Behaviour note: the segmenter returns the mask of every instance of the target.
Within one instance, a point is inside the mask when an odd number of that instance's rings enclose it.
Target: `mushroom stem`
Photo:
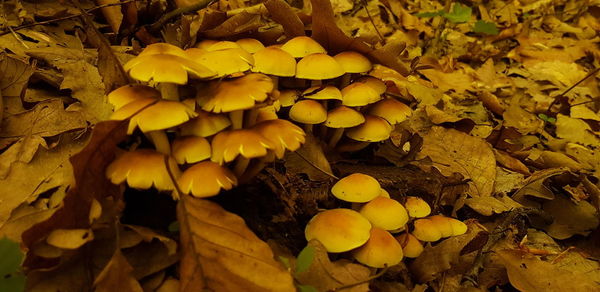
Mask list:
[[[304,124],[303,126],[304,130],[307,133],[311,133],[312,135],[313,131],[313,124]]]
[[[261,157],[256,163],[254,163],[243,173],[239,179],[240,184],[241,183],[245,183],[249,181],[261,172],[266,166],[269,162],[273,161],[275,157],[274,152],[270,151],[269,151],[266,156]]]
[[[166,155],[170,155],[171,153],[170,145],[169,141],[165,132],[161,130],[158,130],[154,131],[146,132],[145,134],[148,138],[154,144],[157,151],[161,153]]]
[[[231,121],[232,129],[242,129],[243,123],[243,118],[244,114],[243,110],[237,110],[229,113],[229,116]]]
[[[173,83],[163,82],[165,83],[160,83],[159,86],[162,98],[168,100],[180,101],[179,100],[179,93],[177,84]]]
[[[240,155],[236,158],[235,163],[233,169],[233,171],[236,176],[236,177],[240,178],[245,171],[249,164],[250,160],[250,159],[247,158]]]
[[[258,116],[258,111],[259,113],[258,107],[255,107],[246,112],[245,119],[243,125],[247,128],[253,126],[256,122],[256,120]]]
[[[341,138],[343,134],[344,130],[344,128],[335,128],[331,137],[328,143],[328,147],[333,150]]]

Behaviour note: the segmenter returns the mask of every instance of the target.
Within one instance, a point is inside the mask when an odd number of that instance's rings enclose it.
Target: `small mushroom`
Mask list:
[[[403,255],[403,251],[399,242],[387,231],[377,227],[373,227],[370,231],[370,236],[368,241],[362,246],[361,246],[352,252],[355,259],[359,262],[370,267],[379,268],[383,268],[393,266],[398,264],[402,261]]]
[[[348,202],[359,203],[368,202],[379,196],[381,187],[378,181],[374,178],[368,175],[360,173],[354,173],[339,180],[331,189],[332,194],[337,198]]]
[[[328,252],[335,253],[345,252],[358,247],[366,243],[370,236],[371,225],[368,220],[357,212],[349,209],[340,208],[336,209],[332,209],[321,212],[314,216],[308,223],[305,229],[305,237],[307,241],[315,239],[321,242]]]

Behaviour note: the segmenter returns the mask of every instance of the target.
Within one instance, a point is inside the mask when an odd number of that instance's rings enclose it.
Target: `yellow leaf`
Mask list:
[[[242,218],[223,209],[217,204],[210,201],[183,196],[178,205],[178,218],[180,223],[182,252],[181,269],[181,291],[202,291],[206,290],[217,291],[295,291],[292,277],[273,257],[273,253],[269,246],[258,238],[245,224]]]

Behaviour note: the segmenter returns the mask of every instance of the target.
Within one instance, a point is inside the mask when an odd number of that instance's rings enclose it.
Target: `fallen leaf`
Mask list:
[[[181,259],[181,291],[197,291],[201,290],[226,291],[295,291],[291,275],[273,257],[273,253],[268,245],[250,231],[241,218],[224,210],[218,204],[205,200],[183,196],[178,205],[178,219],[180,223],[182,252]]]
[[[54,229],[48,236],[46,240],[47,243],[53,246],[64,249],[76,249],[89,242],[93,240],[94,236],[92,230],[88,229]]]
[[[417,160],[428,157],[433,161],[433,165],[445,175],[449,176],[456,172],[461,174],[466,178],[472,180],[469,183],[469,195],[473,197],[486,197],[491,195],[493,188],[496,171],[496,163],[493,151],[488,143],[483,139],[470,136],[466,134],[453,129],[446,129],[438,126],[432,128],[423,138],[423,145],[421,150],[417,155]]]
[[[282,25],[286,36],[290,39],[297,36],[305,36],[304,25],[300,19],[290,5],[286,2],[282,0],[269,0],[263,4],[268,10],[273,20],[274,21]]]
[[[575,203],[563,196],[556,196],[554,199],[546,202],[542,205],[543,210],[552,216],[554,220],[553,220],[552,224],[543,227],[551,237],[558,239],[566,239],[576,234],[587,235],[599,226],[600,220],[597,210],[592,205],[586,201],[580,201]]]
[[[556,124],[556,133],[559,138],[563,138],[570,142],[576,143],[588,146],[600,147],[600,137],[592,131],[591,127],[584,121],[580,119],[572,118],[558,113]]]
[[[596,291],[599,285],[593,281],[584,274],[570,271],[562,268],[560,263],[554,264],[543,261],[532,255],[522,251],[516,250],[498,250],[496,252],[499,256],[507,270],[508,276],[511,283],[514,287],[520,291],[528,292],[549,291]]]
[[[22,97],[29,80],[34,71],[34,67],[17,59],[9,56],[5,53],[0,53],[0,90],[3,97]]]
[[[444,92],[447,92],[453,89],[456,93],[461,94],[468,90],[472,91],[473,89],[472,84],[474,81],[471,74],[464,72],[464,70],[459,69],[452,72],[445,73],[440,70],[428,69],[424,70],[419,71],[429,79],[438,88]]]
[[[94,284],[97,292],[131,291],[132,292],[143,292],[142,288],[137,280],[132,274],[133,269],[119,249],[117,249],[108,263],[96,278]]]
[[[330,261],[327,251],[321,243],[316,240],[312,240],[308,242],[308,246],[314,248],[314,257],[307,271],[295,274],[297,279],[302,285],[308,285],[313,287],[320,291],[330,291],[342,286],[362,282],[370,276],[370,270],[364,266],[344,259],[333,262]],[[361,284],[342,289],[335,291],[354,292],[369,291],[369,283],[367,282]]]
[[[285,161],[286,170],[291,173],[304,173],[308,175],[309,179],[316,181],[323,181],[332,178],[333,176],[331,167],[323,151],[319,141],[311,134],[307,134],[305,143],[297,151],[286,154]]]
[[[168,251],[168,255],[174,255],[177,250],[177,243],[170,238],[161,235],[149,228],[141,226],[131,225],[125,225],[123,226],[134,231],[141,236],[144,241],[149,242],[154,239],[158,239],[162,243],[164,244]]]
[[[33,158],[37,150],[40,145],[45,148],[47,148],[45,140],[41,137],[37,135],[27,136],[22,138],[1,154],[0,155],[0,180],[5,179],[9,174],[11,165],[16,162],[20,162],[26,164],[30,162]]]
[[[0,257],[2,260],[0,263],[0,291],[24,291],[25,281],[25,277],[20,270],[20,266],[23,258],[23,256],[18,243],[9,240],[5,238],[0,238]]]
[[[538,206],[540,205],[530,200],[525,196],[532,196],[538,198],[549,200],[554,199],[554,194],[543,184],[548,178],[565,173],[568,169],[564,167],[562,168],[556,168],[546,169],[534,172],[531,176],[526,179],[523,186],[516,192],[511,196],[514,200],[524,205],[529,206]]]
[[[522,101],[527,97],[519,97],[519,95],[515,95],[511,98],[509,106],[506,109],[503,114],[504,119],[503,124],[506,127],[511,127],[516,129],[522,134],[536,133],[543,125],[543,121],[537,118],[536,115],[522,108]]]
[[[497,195],[499,196],[483,197],[469,198],[465,200],[465,204],[480,214],[486,216],[490,216],[495,213],[497,214],[509,211],[516,208],[522,208],[523,206],[513,200],[509,197],[505,195]]]
[[[100,9],[106,20],[111,27],[113,32],[117,34],[119,33],[119,29],[123,20],[123,14],[119,5],[114,5],[116,6],[111,6],[103,7]],[[120,3],[122,0],[95,0],[96,4],[101,5]]]
[[[242,10],[242,12],[231,17],[226,20],[216,27],[205,31],[201,31],[201,34],[208,38],[216,39],[234,36],[242,33],[257,29],[264,25],[260,15],[252,14]]]

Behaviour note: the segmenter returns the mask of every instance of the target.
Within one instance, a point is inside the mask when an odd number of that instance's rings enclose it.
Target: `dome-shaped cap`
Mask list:
[[[231,122],[227,116],[223,114],[217,114],[199,110],[195,112],[197,112],[198,116],[181,125],[180,128],[180,133],[185,136],[190,135],[205,137],[211,136],[225,129],[231,125]]]
[[[452,236],[456,236],[460,235],[465,234],[468,228],[466,224],[463,222],[454,218],[449,218],[450,223],[452,227]]]
[[[342,104],[348,106],[364,106],[378,101],[382,99],[381,95],[374,89],[364,83],[358,82],[354,82],[349,85],[343,88],[341,92],[342,94]]]
[[[442,238],[449,237],[453,235],[453,230],[452,225],[450,221],[453,218],[446,217],[442,215],[435,215],[427,218],[428,219],[432,221],[437,227],[437,228],[441,233]]]
[[[419,256],[424,250],[423,246],[419,240],[410,233],[403,233],[395,238],[401,244],[403,251],[404,256],[408,258],[415,258]]]
[[[243,49],[248,52],[253,54],[262,49],[265,48],[263,44],[259,41],[255,39],[249,38],[243,38],[245,39],[240,39],[235,42]]]
[[[197,136],[186,136],[175,139],[172,143],[172,156],[174,157],[178,164],[193,163],[208,159],[211,155],[211,151],[210,144],[206,138]]]
[[[342,100],[342,95],[339,89],[334,86],[317,86],[311,87],[305,90],[302,94],[304,98],[316,100]]]
[[[371,76],[364,76],[362,77],[361,77],[357,80],[354,82],[362,83],[366,84],[372,88],[380,95],[384,94],[387,90],[387,87],[385,83],[381,80],[375,77]]]
[[[368,58],[361,54],[357,52],[353,51],[346,51],[338,54],[333,57],[342,67],[346,73],[364,73],[370,71],[372,68],[372,64]]]
[[[418,197],[411,196],[407,196],[404,205],[410,217],[416,218],[420,218],[428,216],[431,212],[431,207],[422,199]]]
[[[384,119],[376,116],[365,115],[365,122],[358,126],[350,129],[346,130],[345,135],[354,140],[366,142],[377,142],[382,141],[388,139],[393,129],[391,125]]]
[[[332,194],[338,199],[350,202],[362,203],[367,202],[379,196],[381,187],[378,181],[374,178],[368,175],[360,173],[354,173],[339,180],[331,189]]]
[[[325,121],[327,117],[327,113],[325,109],[319,102],[312,100],[301,100],[292,106],[289,112],[289,117],[293,120],[300,123],[307,124],[317,124],[321,123]]]
[[[124,70],[129,72],[129,75],[134,79],[146,82],[152,80],[159,83],[165,82],[179,84],[186,84],[188,80],[188,72],[192,77],[201,78],[210,78],[216,75],[216,72],[188,58],[176,55],[162,54],[155,54],[151,55],[142,55],[132,59],[123,66]]]
[[[300,95],[299,91],[295,90],[282,90],[280,93],[279,99],[278,99],[282,107],[289,107],[296,103],[296,101]]]
[[[254,59],[250,53],[240,48],[222,49],[223,50],[207,51],[196,48],[191,48],[186,50],[189,58],[210,69],[216,72],[214,78],[222,77],[236,73],[244,72],[250,69],[254,63]]]
[[[299,36],[291,39],[281,46],[281,49],[287,52],[296,58],[301,58],[311,54],[318,53],[322,53],[327,54],[326,50],[317,42],[313,39],[309,37],[305,36]]]
[[[138,126],[143,133],[151,131],[167,129],[182,124],[197,115],[193,110],[184,104],[178,101],[147,99],[139,99],[124,106],[115,112],[110,118],[112,120],[122,120],[130,118],[128,131],[130,135]]]
[[[387,231],[376,227],[373,227],[370,232],[369,240],[362,246],[351,252],[356,260],[365,265],[376,268],[382,268],[392,266],[398,264],[402,261],[403,255],[402,247],[396,239]]]
[[[338,77],[344,74],[345,72],[339,63],[332,57],[325,54],[319,53],[308,55],[303,58],[298,62],[296,70],[296,78],[306,79],[313,80],[319,80],[330,79]]]
[[[195,197],[208,197],[216,195],[220,192],[221,189],[229,190],[237,185],[237,177],[228,169],[210,161],[204,161],[196,164],[186,170],[177,181],[181,189],[184,194],[190,194]]]
[[[105,173],[107,178],[114,184],[119,184],[126,181],[130,187],[140,189],[148,189],[154,186],[158,191],[173,190],[174,186],[165,164],[165,155],[150,149],[138,149],[138,150],[127,152],[118,157],[112,162],[108,166]],[[175,161],[169,156],[167,160],[171,172],[176,178],[180,176],[180,171]]]
[[[109,93],[107,97],[109,102],[114,106],[115,110],[117,110],[129,103],[138,99],[143,98],[152,98],[157,99],[162,97],[159,91],[149,86],[138,84],[130,84],[118,88]]]
[[[167,43],[155,43],[149,45],[143,49],[143,51],[137,56],[152,55],[163,54],[174,55],[182,57],[186,57],[185,56],[184,50],[174,45]]]
[[[324,211],[317,214],[310,220],[305,229],[305,236],[308,241],[315,239],[322,243],[328,252],[336,253],[348,251],[364,244],[369,239],[371,226],[368,220],[357,212],[349,209],[338,208]]]
[[[270,46],[272,47],[267,47],[258,51],[253,55],[254,59],[254,66],[252,69],[253,72],[257,72],[284,77],[290,77],[295,75],[296,71],[296,61],[292,55],[278,48]]]
[[[412,233],[416,238],[422,241],[431,242],[437,241],[442,238],[442,234],[440,230],[439,230],[434,222],[428,219],[418,219],[414,221],[414,229]]]
[[[398,201],[380,196],[378,196],[363,206],[360,210],[361,215],[362,215],[370,221],[373,226],[381,228],[385,230],[395,230],[404,226],[408,221],[408,215],[405,209]]]
[[[377,102],[370,106],[368,113],[371,115],[378,116],[384,119],[393,125],[400,123],[406,120],[408,116],[412,115],[412,110],[405,104],[397,100],[392,98],[388,98]]]
[[[359,112],[349,107],[343,106],[338,106],[328,112],[326,120],[324,124],[330,128],[348,128],[352,127],[357,126],[365,122],[364,116]]]

